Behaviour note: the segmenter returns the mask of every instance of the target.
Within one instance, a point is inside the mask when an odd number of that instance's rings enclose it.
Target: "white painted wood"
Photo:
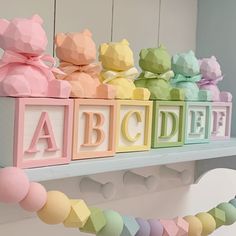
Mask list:
[[[161,4],[160,27],[160,43],[164,44],[168,49],[168,51],[172,54],[179,52],[184,52],[190,50],[190,49],[195,50],[196,44],[196,37],[197,15],[197,0],[161,0]]]
[[[15,99],[13,98],[1,98],[0,101],[0,109],[1,113],[0,118],[0,151],[1,149],[0,164],[2,166],[12,166],[13,164],[13,156],[14,136],[14,127],[15,107]]]
[[[158,32],[159,10],[159,0],[114,0],[114,13],[113,36],[113,41],[119,41],[125,37],[130,43],[131,48],[134,52],[135,63],[138,67],[139,53],[142,48],[151,47],[156,47],[158,44]]]
[[[197,144],[174,148],[169,148],[157,149],[146,152],[137,153],[137,152],[132,153],[128,153],[118,154],[114,157],[104,159],[100,159],[86,160],[75,161],[68,165],[55,166],[49,167],[30,169],[26,170],[26,172],[32,181],[43,181],[71,177],[88,175],[100,173],[138,168],[150,166],[164,165],[168,164],[184,162],[189,161],[201,160],[231,156],[236,155],[236,138],[231,139],[226,141],[213,141],[208,144]],[[225,162],[227,159],[225,158]]]
[[[101,43],[105,42],[110,41],[111,37],[112,13],[112,0],[68,0],[67,1],[63,0],[56,0],[56,32],[78,32],[86,28],[90,29],[93,34],[93,37],[98,48]]]
[[[11,19],[15,17],[29,17],[33,15],[33,14],[37,14],[41,16],[42,17],[44,21],[44,25],[43,26],[46,31],[48,38],[48,47],[47,52],[51,54],[53,53],[53,45],[54,17],[54,0],[42,0],[38,1],[26,0],[19,0],[21,1],[13,0],[0,0],[0,17],[2,18]]]

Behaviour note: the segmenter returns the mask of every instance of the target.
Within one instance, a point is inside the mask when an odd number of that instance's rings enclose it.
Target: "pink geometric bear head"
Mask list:
[[[81,32],[71,33],[61,33],[57,34],[55,39],[56,47],[56,54],[58,58],[62,61],[71,63],[75,65],[87,65],[95,61],[96,59],[96,46],[92,38],[92,34],[89,30],[85,29],[85,30]]]
[[[222,76],[222,73],[220,65],[217,60],[215,56],[213,56],[209,58],[204,58],[200,60],[199,59],[200,70],[202,77],[208,80],[215,80],[220,79],[218,78]]]
[[[7,50],[31,56],[38,56],[42,54],[45,50],[48,42],[46,34],[42,26],[43,22],[40,16],[35,15],[30,18],[15,18],[9,22],[5,19],[0,19],[0,46],[3,50]]]

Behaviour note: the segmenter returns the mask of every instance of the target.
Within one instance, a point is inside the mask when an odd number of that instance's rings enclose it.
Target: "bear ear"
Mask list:
[[[129,43],[127,39],[123,39],[122,41],[121,39],[121,43],[125,45],[128,45],[129,47]]]
[[[33,15],[30,19],[37,23],[39,23],[41,26],[43,24],[43,20],[39,15],[35,14],[36,15]]]
[[[5,31],[10,23],[10,22],[5,19],[0,19],[0,35],[3,35]]]
[[[178,53],[177,55],[176,53],[172,58],[172,63],[175,64],[176,64],[179,57]]]
[[[203,60],[202,59],[198,59],[198,63],[200,67],[201,67]]]
[[[106,51],[109,46],[107,43],[104,43],[100,45],[99,49],[99,53],[100,55],[104,55]]]
[[[195,56],[195,55],[194,51],[190,50],[189,53],[190,55]]]
[[[63,43],[66,37],[66,34],[62,33],[58,33],[55,37],[55,40],[56,46],[61,46]]]
[[[141,57],[139,58],[145,58],[148,53],[148,49],[142,49],[140,52],[139,56]]]
[[[211,56],[211,59],[216,61],[217,60],[215,56]]]
[[[89,37],[92,37],[92,34],[90,30],[86,29],[85,28],[82,32],[82,34],[83,34]]]
[[[160,44],[159,48],[163,50],[167,50],[165,46],[162,44]]]

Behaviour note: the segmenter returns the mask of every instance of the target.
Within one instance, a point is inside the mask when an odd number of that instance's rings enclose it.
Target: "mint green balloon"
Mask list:
[[[120,236],[123,230],[123,224],[124,226],[123,220],[119,213],[116,212],[111,210],[104,210],[103,212],[106,219],[106,224],[102,229],[102,230],[97,233],[97,236]]]
[[[226,216],[226,220],[225,225],[231,225],[236,222],[236,209],[232,204],[228,203],[224,202],[226,203],[222,203],[217,206],[217,208],[218,208],[223,211],[224,211]]]

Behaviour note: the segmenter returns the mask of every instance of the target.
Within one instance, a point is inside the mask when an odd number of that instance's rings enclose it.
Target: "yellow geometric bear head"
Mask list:
[[[125,39],[123,39],[123,40],[119,42],[115,42],[105,43],[101,44],[99,50],[99,60],[102,64],[104,69],[108,70],[123,71],[127,70],[133,67],[134,66],[134,62],[133,53],[130,47],[129,46],[129,42]]]

